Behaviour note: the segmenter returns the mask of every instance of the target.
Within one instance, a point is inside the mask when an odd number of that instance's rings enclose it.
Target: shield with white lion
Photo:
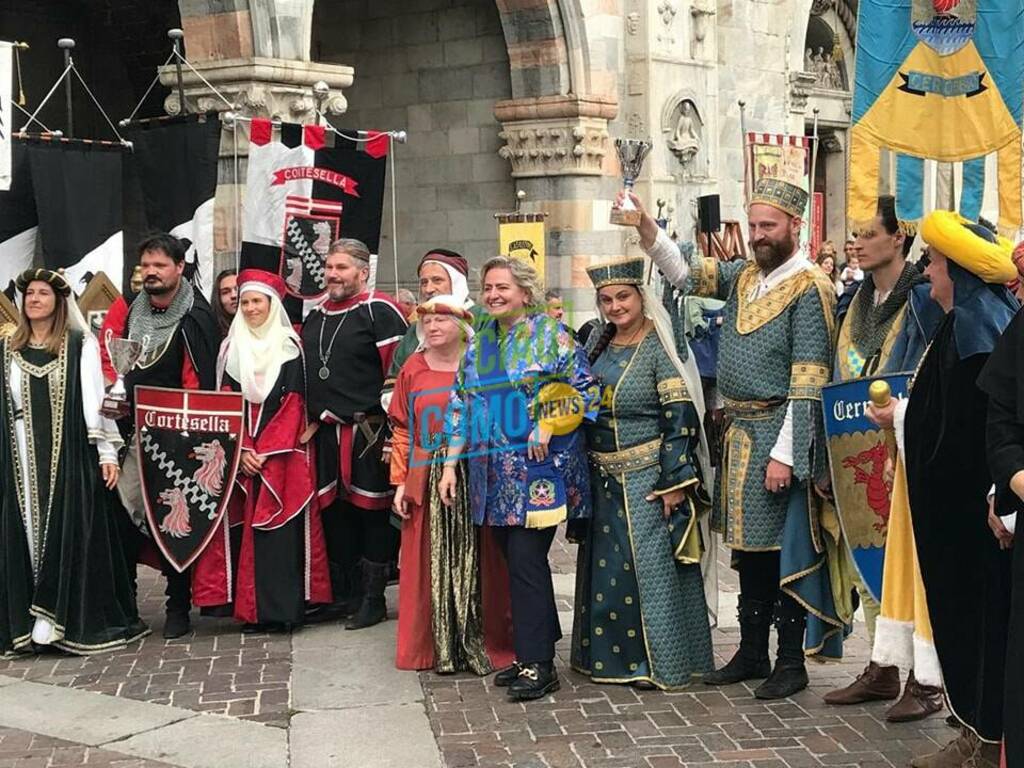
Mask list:
[[[199,556],[219,528],[236,475],[241,453],[240,446],[243,424],[243,399],[240,393],[198,391],[138,386],[135,391],[136,410],[135,414],[142,490],[150,532],[165,558],[180,572],[186,570]]]

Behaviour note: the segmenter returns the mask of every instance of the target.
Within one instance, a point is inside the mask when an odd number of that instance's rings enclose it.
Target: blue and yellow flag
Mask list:
[[[1024,85],[1024,2],[1020,0],[860,0],[849,180],[849,217],[853,228],[875,217],[882,148],[895,152],[897,217],[906,222],[918,222],[924,215],[924,160],[962,163],[960,213],[975,221],[981,212],[987,165],[996,174],[1000,231],[1016,233],[1021,225],[1021,134]]]

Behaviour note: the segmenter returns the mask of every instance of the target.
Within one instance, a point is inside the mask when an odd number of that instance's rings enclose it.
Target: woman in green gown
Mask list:
[[[589,357],[602,394],[598,419],[587,427],[594,513],[579,548],[572,656],[573,667],[598,682],[634,684],[638,688],[678,689],[714,668],[709,618],[717,609],[713,543],[705,521],[712,478],[701,423],[704,410],[699,375],[692,360],[684,364],[674,346],[667,314],[643,289],[644,260],[636,257],[587,269],[595,286],[599,310],[608,323],[593,345]]]
[[[135,564],[126,561],[119,536],[118,516],[124,514],[113,491],[119,475],[117,454],[122,442],[114,423],[99,413],[104,391],[98,344],[86,328],[66,279],[54,270],[34,269],[22,273],[15,282],[23,296],[20,323],[11,337],[0,339],[0,547],[0,656],[51,646],[76,655],[115,651],[149,633],[138,614],[130,576]]]

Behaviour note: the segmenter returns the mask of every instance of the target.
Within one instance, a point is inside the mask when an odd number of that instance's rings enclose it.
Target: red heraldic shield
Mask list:
[[[243,398],[240,393],[199,391],[138,386],[135,391],[135,415],[142,489],[150,531],[164,557],[180,572],[185,571],[202,552],[216,532],[225,512],[240,460],[240,439],[243,427]]]

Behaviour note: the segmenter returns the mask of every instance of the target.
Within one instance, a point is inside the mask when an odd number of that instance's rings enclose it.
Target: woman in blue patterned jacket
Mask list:
[[[508,687],[510,697],[517,700],[539,699],[560,687],[553,664],[555,643],[561,636],[547,555],[558,524],[565,520],[590,517],[590,488],[580,424],[596,417],[597,393],[585,355],[567,328],[535,307],[542,296],[535,270],[523,261],[495,256],[482,267],[482,302],[492,318],[483,324],[468,347],[451,400],[449,461],[462,457],[468,462],[470,504],[475,524],[490,526],[504,553],[509,571],[514,645],[517,663],[497,673],[494,684]],[[454,498],[455,472],[451,463],[441,477],[441,499]]]

